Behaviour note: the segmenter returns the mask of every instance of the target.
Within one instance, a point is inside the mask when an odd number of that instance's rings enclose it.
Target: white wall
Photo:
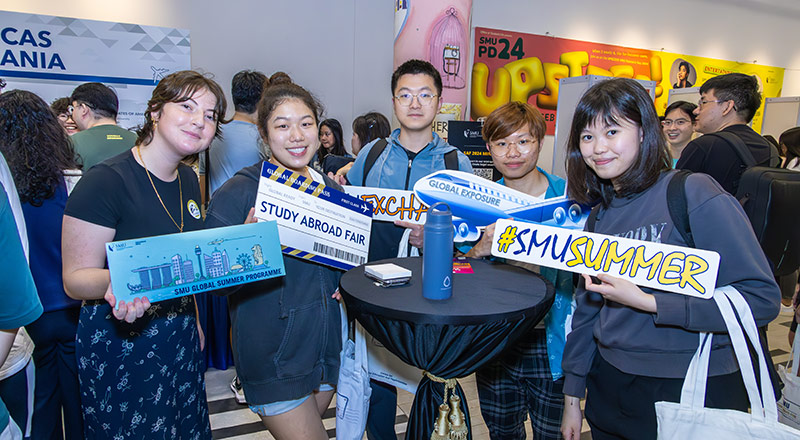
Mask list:
[[[106,0],[77,0],[58,2],[47,0],[4,0],[0,8],[14,11],[183,28],[192,31],[192,66],[214,73],[227,94],[233,73],[250,67],[270,74],[277,70],[287,71],[298,82],[320,97],[327,108],[327,116],[338,118],[345,128],[347,141],[353,117],[374,109],[391,116],[389,82],[392,69],[393,0],[296,0],[278,1],[236,0],[118,0],[112,4]],[[626,46],[762,64],[787,68],[782,96],[800,96],[800,0],[572,0],[564,2],[537,0],[473,0],[472,26],[490,27]]]
[[[392,71],[393,17],[392,3],[388,1],[355,0],[339,1],[304,0],[275,1],[241,0],[119,0],[113,3],[101,0],[75,0],[63,2],[48,0],[4,0],[0,9],[23,12],[181,28],[191,30],[192,67],[213,74],[230,98],[230,79],[241,69],[257,69],[269,75],[278,70],[287,71],[297,83],[307,88],[321,100],[327,110],[325,116],[339,119],[345,130],[345,144],[349,146],[352,120],[358,115],[375,110],[391,117],[391,96],[389,84]],[[234,112],[229,98],[229,116]]]

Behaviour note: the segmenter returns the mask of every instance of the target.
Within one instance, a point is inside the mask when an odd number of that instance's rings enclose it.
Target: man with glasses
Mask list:
[[[74,89],[70,98],[69,113],[80,131],[71,136],[76,152],[82,160],[84,172],[94,165],[130,149],[134,146],[137,136],[132,132],[117,126],[118,99],[116,93],[110,88],[100,83],[84,83]]]
[[[700,88],[701,97],[695,110],[696,122],[695,130],[703,134],[727,132],[739,137],[746,144],[759,165],[770,165],[770,153],[774,146],[748,126],[761,104],[761,95],[756,77],[738,73],[731,73],[710,78]],[[687,144],[675,168],[705,173],[715,178],[725,190],[735,195],[741,175],[745,168],[744,163],[732,145],[720,136],[702,136]]]
[[[433,172],[446,169],[446,155],[456,155],[458,167],[461,171],[472,172],[472,168],[467,157],[432,131],[432,124],[441,104],[442,82],[439,72],[429,62],[411,59],[400,65],[392,75],[391,85],[393,108],[400,127],[392,132],[389,138],[375,140],[363,148],[347,175],[347,180],[354,185],[405,190],[412,189],[417,180]],[[393,224],[385,222],[373,222],[368,261],[397,257],[401,239],[406,229],[411,229],[408,245],[423,249],[423,227],[419,225],[398,221]],[[394,429],[396,405],[396,389],[392,386],[371,381],[372,391],[367,426],[368,439],[397,439]],[[373,158],[372,165],[365,168],[373,148],[383,148],[378,156]]]

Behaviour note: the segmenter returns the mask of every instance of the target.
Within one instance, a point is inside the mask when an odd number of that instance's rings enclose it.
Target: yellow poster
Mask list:
[[[612,45],[502,30],[476,27],[470,97],[470,118],[477,119],[487,115],[496,108],[510,101],[525,101],[541,110],[547,124],[547,134],[555,134],[559,79],[584,75],[594,75],[632,78],[656,81],[655,100],[657,112],[662,115],[667,106],[670,88],[698,87],[711,77],[728,73],[742,73],[756,76],[761,86],[762,104],[753,121],[753,129],[760,133],[763,111],[763,98],[780,97],[784,73],[783,68]]]
[[[661,57],[663,71],[660,86],[666,91],[656,98],[656,107],[659,114],[663,114],[668,102],[668,90],[673,88],[694,87],[700,87],[707,79],[720,75],[730,73],[741,73],[751,75],[755,75],[759,82],[762,95],[762,105],[756,113],[752,123],[752,128],[757,132],[761,131],[764,103],[765,98],[781,96],[784,73],[783,68],[730,61],[664,52],[653,52]]]

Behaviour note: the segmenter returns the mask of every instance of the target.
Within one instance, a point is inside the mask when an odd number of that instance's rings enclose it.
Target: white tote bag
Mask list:
[[[782,398],[778,401],[779,422],[800,430],[800,376],[798,376],[798,369],[800,369],[800,332],[796,332],[792,347],[792,358],[786,366],[779,365],[778,369],[778,373],[784,385],[782,392]]]
[[[701,333],[699,347],[690,364],[681,394],[680,403],[655,402],[658,424],[658,440],[722,439],[727,440],[750,439],[777,440],[800,439],[800,432],[778,422],[777,406],[764,355],[759,341],[757,328],[749,307],[739,292],[730,285],[716,289],[713,296],[725,321],[749,397],[751,409],[750,413],[732,410],[704,408],[712,334]],[[748,336],[758,355],[761,389],[756,380],[745,339],[744,332]],[[733,311],[732,304],[742,321],[740,326]]]
[[[342,322],[342,331],[343,345],[342,349],[336,400],[336,438],[344,440],[361,440],[364,436],[371,392],[367,362],[366,347],[362,332],[355,331],[355,341],[348,339],[348,322],[344,305],[340,303]]]

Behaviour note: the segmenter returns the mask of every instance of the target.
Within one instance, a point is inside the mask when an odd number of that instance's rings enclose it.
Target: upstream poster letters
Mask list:
[[[720,257],[716,252],[611,236],[504,219],[497,222],[493,238],[492,255],[499,257],[590,275],[601,273],[628,280],[638,285],[708,299],[714,292]]]

